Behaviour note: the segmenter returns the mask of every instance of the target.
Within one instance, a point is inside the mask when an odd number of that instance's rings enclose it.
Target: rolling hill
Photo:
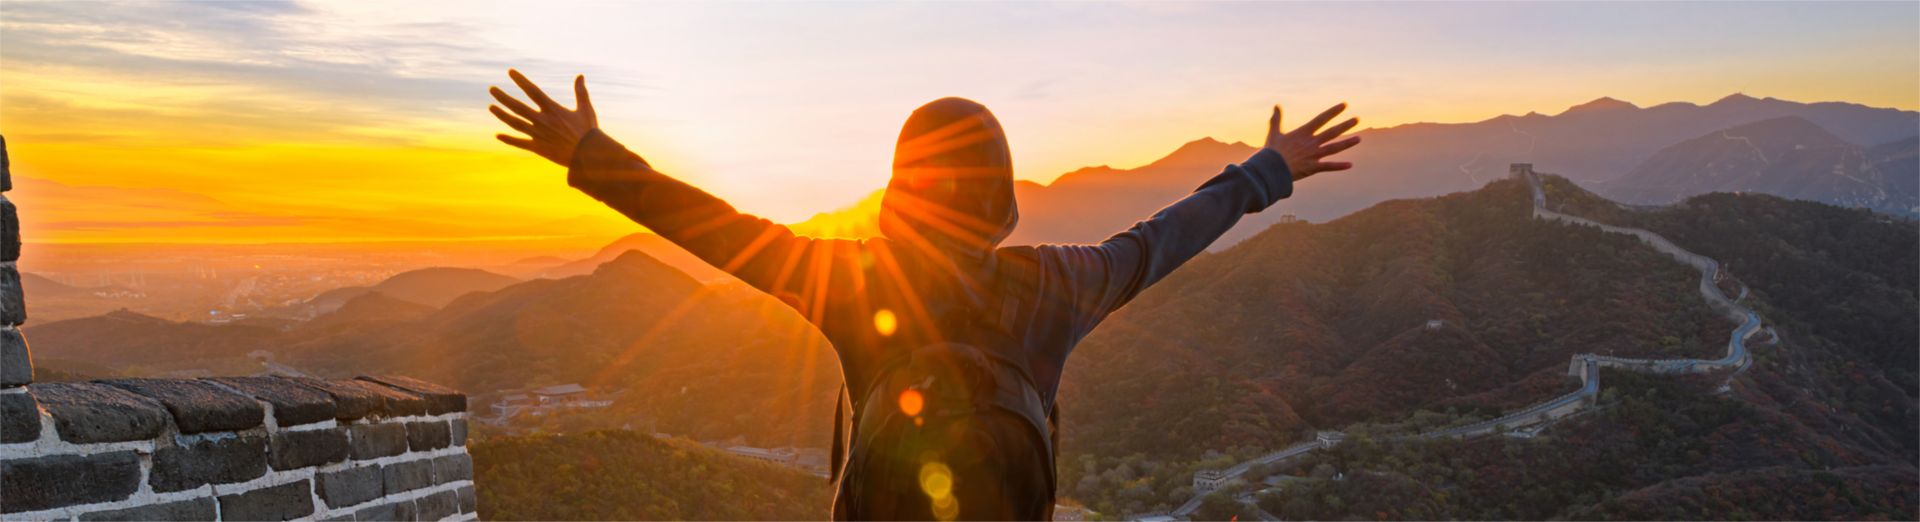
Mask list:
[[[365,294],[377,292],[392,298],[437,308],[444,306],[456,298],[469,293],[491,291],[516,283],[518,279],[508,276],[471,268],[431,267],[399,273],[369,287],[344,287],[319,294],[304,303],[315,313],[331,312],[355,298]]]
[[[475,395],[522,387],[578,383],[622,398],[606,418],[654,421],[661,431],[705,438],[743,437],[751,444],[824,447],[839,377],[829,345],[788,307],[739,283],[703,285],[675,267],[630,250],[586,275],[521,282],[492,291],[469,292],[437,310],[370,291],[346,302],[335,311],[287,329],[178,322],[123,312],[28,327],[35,356],[62,359],[142,374],[215,367],[230,373],[251,373],[260,369],[247,355],[257,349],[272,353],[278,362],[320,375],[339,376],[389,372],[407,374],[453,386]]]
[[[1920,168],[1913,159],[1920,142],[1910,138],[1866,148],[1849,143],[1804,118],[1790,116],[1741,125],[1713,132],[1663,149],[1620,179],[1592,185],[1600,192],[1623,202],[1646,204],[1668,204],[1694,195],[1716,192],[1757,192],[1795,199],[1824,202],[1842,206],[1867,208],[1898,215],[1911,215],[1920,210]]]
[[[1502,179],[1479,191],[1423,200],[1395,200],[1326,224],[1280,224],[1226,251],[1196,259],[1115,314],[1077,348],[1061,390],[1068,423],[1065,445],[1077,452],[1116,457],[1153,448],[1156,454],[1194,458],[1206,450],[1247,446],[1277,448],[1302,439],[1302,434],[1364,421],[1396,419],[1421,409],[1493,412],[1575,386],[1566,382],[1566,362],[1574,353],[1598,351],[1627,357],[1706,355],[1725,337],[1725,325],[1694,295],[1692,271],[1623,236],[1568,230],[1529,219],[1529,200],[1520,183]]]
[[[831,504],[831,489],[824,479],[787,468],[734,456],[681,439],[657,440],[648,434],[625,431],[606,431],[589,433],[496,438],[473,442],[471,449],[481,518],[487,520],[815,520],[824,518]]]
[[[1691,290],[1698,277],[1629,237],[1530,219],[1529,196],[1518,182],[1501,180],[1475,191],[1428,199],[1387,202],[1327,224],[1280,224],[1224,252],[1203,256],[1140,296],[1081,344],[1063,384],[1063,491],[1102,512],[1141,512],[1168,508],[1191,496],[1191,474],[1311,438],[1316,430],[1345,430],[1349,442],[1276,471],[1293,479],[1259,505],[1286,518],[1543,519],[1615,514],[1632,518],[1725,518],[1724,512],[1685,511],[1650,499],[1713,505],[1744,497],[1753,518],[1812,516],[1911,518],[1915,504],[1898,499],[1920,489],[1920,405],[1914,380],[1920,229],[1912,220],[1764,195],[1709,194],[1666,209],[1631,209],[1596,196],[1563,178],[1551,178],[1545,192],[1565,212],[1655,231],[1717,260],[1753,290],[1746,304],[1763,310],[1779,336],[1727,390],[1718,389],[1721,377],[1657,378],[1607,371],[1598,411],[1555,425],[1537,437],[1419,442],[1390,437],[1486,417],[1577,388],[1565,374],[1568,355],[1585,352],[1636,357],[1692,357],[1716,351],[1732,324],[1708,312]],[[1759,502],[1757,484],[1793,498]],[[1863,480],[1837,487],[1839,477]]]
[[[630,251],[642,252],[681,271],[696,280],[705,283],[733,280],[731,276],[709,264],[657,234],[642,232],[627,235],[603,247],[593,255],[582,259],[553,263],[524,271],[525,277],[556,279],[592,273],[600,265],[613,260]]]

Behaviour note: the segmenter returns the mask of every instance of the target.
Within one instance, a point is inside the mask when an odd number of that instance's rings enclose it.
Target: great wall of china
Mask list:
[[[1568,375],[1580,378],[1582,383],[1578,390],[1489,420],[1410,436],[1405,438],[1465,438],[1510,432],[1516,429],[1541,427],[1593,405],[1599,392],[1599,369],[1605,367],[1645,373],[1704,373],[1729,369],[1728,383],[1753,363],[1746,341],[1762,330],[1763,320],[1753,311],[1737,303],[1749,293],[1742,283],[1737,297],[1729,298],[1716,283],[1728,278],[1716,260],[1684,249],[1662,236],[1648,230],[1609,225],[1549,209],[1539,175],[1530,164],[1511,164],[1509,177],[1527,182],[1532,195],[1532,218],[1595,228],[1608,232],[1632,235],[1653,248],[1700,271],[1699,290],[1710,306],[1740,325],[1732,331],[1725,356],[1717,359],[1636,359],[1590,354],[1578,354],[1569,362]],[[1207,495],[1241,478],[1255,466],[1277,463],[1336,446],[1344,439],[1339,432],[1321,432],[1314,441],[1304,442],[1242,462],[1224,470],[1204,470],[1194,473],[1194,497],[1171,512],[1147,514],[1167,518],[1185,518],[1196,512]]]

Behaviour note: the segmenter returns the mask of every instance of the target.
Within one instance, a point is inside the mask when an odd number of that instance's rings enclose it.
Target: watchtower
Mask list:
[[[1195,472],[1193,480],[1193,487],[1196,493],[1208,493],[1219,489],[1224,485],[1227,480],[1226,472],[1219,470],[1208,469]]]
[[[1509,177],[1514,180],[1525,181],[1529,175],[1533,174],[1533,165],[1530,163],[1511,163],[1509,170]]]

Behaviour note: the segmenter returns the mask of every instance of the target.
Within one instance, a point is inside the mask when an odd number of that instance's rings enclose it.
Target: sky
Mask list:
[[[566,187],[563,168],[494,141],[487,85],[509,87],[504,70],[517,67],[568,103],[571,76],[585,73],[605,130],[661,170],[726,198],[743,210],[786,223],[850,204],[885,184],[897,126],[919,104],[949,95],[973,98],[992,108],[1009,133],[1018,177],[1044,182],[1081,166],[1140,166],[1198,138],[1259,142],[1270,104],[1281,103],[1296,122],[1333,103],[1347,101],[1365,128],[1424,121],[1463,122],[1534,111],[1550,114],[1605,95],[1647,106],[1670,101],[1709,102],[1735,92],[1800,101],[1843,101],[1920,110],[1920,3],[1076,3],[176,2],[32,2],[0,1],[0,131],[8,140],[28,242],[216,243],[467,240],[569,236],[600,238],[630,230],[614,213]]]

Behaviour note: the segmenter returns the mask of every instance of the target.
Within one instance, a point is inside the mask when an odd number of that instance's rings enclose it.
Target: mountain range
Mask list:
[[[716,439],[742,437],[755,444],[823,446],[839,375],[826,341],[786,306],[739,283],[705,284],[641,252],[627,251],[588,274],[513,283],[491,290],[467,291],[438,308],[389,295],[384,291],[360,291],[331,311],[306,322],[214,325],[166,320],[126,311],[28,326],[36,361],[52,369],[99,366],[130,374],[244,374],[262,371],[251,353],[265,350],[279,363],[329,376],[393,371],[452,385],[481,398],[499,390],[572,383],[623,397],[605,418],[653,421],[664,432]],[[506,275],[428,270],[424,275],[461,275],[445,279],[406,272],[373,287],[424,290],[421,281],[448,283],[424,294],[445,295],[464,288],[454,282],[497,282]],[[732,410],[716,415],[712,404],[729,404]]]
[[[1852,207],[1860,207],[1897,215],[1913,215],[1920,207],[1920,138],[1908,138],[1864,147],[1850,143],[1803,117],[1787,116],[1735,126],[1696,137],[1659,151],[1624,176],[1611,181],[1589,183],[1596,190],[1616,200],[1641,204],[1668,204],[1692,195],[1714,192],[1754,192]]]
[[[1293,197],[1262,213],[1248,217],[1215,248],[1228,246],[1288,216],[1317,221],[1333,219],[1383,201],[1470,190],[1505,175],[1508,163],[1529,162],[1545,166],[1582,185],[1601,186],[1616,179],[1633,191],[1630,200],[1671,202],[1709,190],[1784,191],[1781,195],[1910,215],[1919,204],[1909,187],[1920,174],[1910,159],[1900,162],[1900,145],[1920,134],[1920,113],[1835,102],[1803,103],[1735,94],[1706,105],[1677,102],[1642,108],[1620,100],[1602,97],[1555,114],[1505,115],[1473,123],[1419,123],[1357,131],[1365,143],[1344,155],[1357,166],[1352,170],[1318,176],[1301,183]],[[1204,139],[1187,143],[1160,160],[1138,168],[1089,167],[1065,174],[1046,185],[1022,180],[1015,188],[1023,219],[1008,244],[1095,242],[1122,230],[1194,188],[1228,164],[1239,163],[1258,150],[1255,146]],[[1796,184],[1758,181],[1702,185],[1661,180],[1665,177],[1691,178],[1698,174],[1666,159],[1683,153],[1663,153],[1665,149],[1710,136],[1749,124],[1789,117],[1821,128],[1840,144],[1876,151],[1875,176],[1857,176],[1868,185],[1858,190],[1801,190]],[[792,225],[799,233],[842,237],[874,235],[879,191],[857,203]],[[1832,167],[1810,153],[1778,167],[1765,179],[1828,176]]]
[[[380,293],[392,298],[436,308],[444,306],[459,297],[468,293],[493,291],[518,282],[516,278],[473,268],[431,267],[397,274],[369,287],[345,287],[321,293],[303,304],[314,313],[327,313],[338,309],[351,300],[370,293]]]

